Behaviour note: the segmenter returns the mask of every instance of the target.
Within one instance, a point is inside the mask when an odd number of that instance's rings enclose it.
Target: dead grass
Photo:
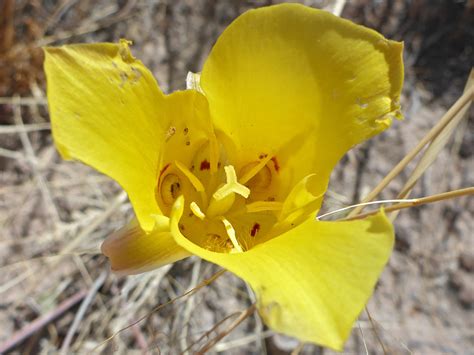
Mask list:
[[[59,4],[38,0],[7,1],[0,12],[0,132],[0,306],[0,350],[10,341],[15,351],[23,353],[156,353],[169,354],[207,350],[229,354],[290,352],[315,354],[332,352],[276,335],[264,327],[253,311],[254,294],[242,281],[212,265],[194,258],[141,275],[120,278],[108,272],[106,260],[99,252],[99,245],[108,234],[122,226],[133,214],[125,195],[115,183],[82,165],[61,161],[52,145],[45,96],[40,45],[70,42],[117,40],[122,36],[135,40],[134,53],[150,67],[166,91],[184,87],[187,70],[197,71],[213,41],[231,20],[248,8],[258,6],[264,2],[241,3],[234,1],[192,3],[188,1],[64,1]],[[473,346],[470,332],[472,328],[473,280],[469,260],[474,260],[471,232],[474,209],[471,199],[462,198],[402,212],[396,222],[397,234],[396,250],[370,304],[370,315],[363,314],[346,348],[351,353],[393,353],[462,353]],[[373,196],[368,193],[436,124],[447,107],[435,102],[409,69],[404,103],[406,122],[396,122],[393,128],[369,144],[349,153],[334,173],[324,211],[330,211],[358,202],[351,197],[392,199],[404,191],[417,164],[409,157],[390,183]],[[472,166],[472,119],[458,121],[458,129],[445,125],[422,145],[432,143],[448,126],[453,138],[444,140],[413,186],[412,196],[427,196],[474,185]],[[313,1],[315,5],[346,6],[346,13],[351,12],[355,2]],[[441,102],[454,102],[461,92],[447,91]],[[419,58],[421,52],[413,50],[407,55]],[[396,9],[386,16],[397,17]]]

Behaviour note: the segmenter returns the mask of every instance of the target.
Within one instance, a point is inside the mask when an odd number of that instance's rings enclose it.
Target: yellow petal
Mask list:
[[[169,231],[168,225],[164,228],[159,228],[147,234],[140,227],[137,221],[133,220],[130,224],[115,232],[105,240],[101,247],[102,253],[109,258],[112,270],[117,273],[126,275],[142,273],[179,260],[189,256],[191,254],[178,245]]]
[[[45,48],[45,70],[47,78],[48,99],[54,140],[62,156],[67,159],[78,159],[115,179],[128,193],[138,219],[145,230],[152,231],[154,223],[153,214],[160,214],[160,209],[155,198],[155,191],[161,162],[171,148],[176,151],[177,143],[181,144],[180,150],[184,156],[203,141],[202,126],[211,131],[206,99],[195,91],[178,92],[166,97],[161,91],[151,73],[142,63],[131,55],[126,40],[116,44],[110,43],[69,45],[55,48]],[[192,129],[184,135],[187,121],[201,130],[194,138]],[[202,117],[208,120],[207,126],[202,121]]]
[[[178,244],[190,252],[230,270],[250,284],[257,295],[259,312],[268,326],[275,330],[298,338],[340,350],[348,336],[356,319],[371,295],[377,280],[390,255],[394,240],[393,228],[383,213],[364,220],[345,222],[317,222],[311,219],[284,234],[265,243],[258,245],[244,253],[216,253],[199,247],[188,240],[180,233],[178,222],[183,210],[184,199],[179,197],[174,206],[171,218],[171,230]]]
[[[228,151],[236,153],[233,159],[244,164],[249,161],[253,161],[262,153],[275,154],[281,167],[280,172],[285,183],[281,190],[287,193],[299,181],[311,173],[317,173],[323,180],[327,179],[335,164],[350,147],[380,132],[389,126],[393,117],[399,117],[399,98],[403,79],[402,44],[387,40],[377,32],[336,17],[329,13],[296,4],[283,4],[248,11],[231,24],[219,38],[204,66],[200,84],[208,99],[212,117],[217,129],[231,138],[222,142],[233,145]]]

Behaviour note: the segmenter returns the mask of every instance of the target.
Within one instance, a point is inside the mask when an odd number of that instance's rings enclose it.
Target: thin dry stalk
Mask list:
[[[37,182],[45,204],[48,211],[54,223],[52,224],[56,227],[60,221],[59,213],[53,199],[52,195],[48,186],[44,178],[39,169],[37,159],[35,155],[33,147],[24,126],[23,120],[21,112],[21,106],[18,104],[14,106],[14,118],[16,125],[20,127],[21,129],[19,133],[22,144]],[[21,102],[20,97],[16,97],[17,102]]]
[[[108,271],[103,271],[100,275],[95,281],[91,288],[88,292],[87,296],[82,303],[77,313],[71,326],[68,331],[60,350],[60,354],[67,354],[73,337],[77,330],[86,312],[98,291],[105,281],[108,275]]]
[[[264,339],[275,335],[274,331],[268,330],[257,334],[251,334],[238,339],[232,340],[225,342],[219,343],[213,348],[217,352],[225,352],[231,349],[239,347],[255,342],[260,341],[264,342]],[[266,349],[263,349],[262,354],[267,354]]]
[[[470,188],[465,188],[442,193],[420,198],[407,200],[408,202],[399,203],[391,206],[385,207],[385,212],[390,212],[412,207],[419,206],[431,203],[449,199],[459,197],[473,195],[474,193],[474,187],[468,187]],[[356,215],[350,215],[342,220],[351,220],[364,218],[371,215],[378,213],[378,210],[373,211]]]
[[[203,281],[198,285],[194,288],[182,294],[177,297],[166,302],[158,306],[153,309],[146,315],[116,332],[111,336],[95,347],[92,351],[97,351],[98,348],[107,343],[117,336],[117,335],[126,330],[130,328],[144,320],[148,318],[154,313],[169,305],[174,303],[180,299],[193,294],[197,292],[201,289],[209,285],[226,272],[226,270],[222,269],[217,272],[209,278]]]
[[[375,335],[377,340],[381,346],[384,355],[387,355],[387,352],[384,344],[379,334],[375,323],[369,311],[367,306],[366,305],[365,310],[367,315],[372,326],[372,329]]]
[[[243,311],[239,317],[229,326],[229,328],[219,334],[205,345],[195,354],[199,355],[203,355],[219,342],[220,340],[229,334],[240,324],[251,315],[255,312],[256,308],[256,304],[252,304],[247,310]]]
[[[467,116],[468,111],[471,106],[471,102],[468,102],[453,118],[438,135],[438,136],[433,139],[419,160],[415,168],[397,196],[398,199],[402,199],[407,198],[418,180],[437,158],[440,152],[445,146],[456,129]],[[464,93],[466,92],[474,86],[474,69],[472,69],[465,86]],[[390,214],[390,218],[393,222],[398,215],[398,211]]]
[[[228,315],[219,321],[215,324],[214,324],[212,328],[208,330],[201,336],[195,341],[188,346],[181,354],[184,355],[188,353],[191,349],[194,346],[200,342],[204,339],[207,338],[217,329],[225,322],[229,319],[234,317],[240,314],[240,312],[235,312],[229,315]]]
[[[423,138],[416,147],[411,150],[383,179],[363,200],[362,203],[371,201],[405,168],[418,154],[426,145],[440,134],[443,130],[456,116],[467,105],[472,101],[474,94],[474,87],[472,87],[466,91],[446,113],[440,120]],[[348,216],[353,216],[358,214],[363,210],[364,206],[363,205],[355,208]]]
[[[187,341],[189,325],[190,320],[193,310],[195,306],[195,302],[194,297],[189,297],[186,302],[184,310],[183,319],[183,323],[182,336],[180,344],[182,349],[187,349],[188,349]],[[197,286],[201,269],[201,259],[197,259],[194,264],[193,267],[191,281],[188,287],[191,289]],[[186,350],[184,350],[183,353],[186,353]]]
[[[300,342],[296,348],[292,350],[292,351],[290,355],[299,355],[300,353],[303,349],[305,345],[305,343],[304,342]]]

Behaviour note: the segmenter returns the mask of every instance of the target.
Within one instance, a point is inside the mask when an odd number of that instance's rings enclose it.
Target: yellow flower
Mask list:
[[[164,95],[150,72],[130,54],[127,42],[71,45],[45,49],[49,105],[55,142],[63,158],[80,160],[115,179],[129,194],[137,219],[105,241],[101,249],[110,259],[113,270],[124,273],[135,273],[149,270],[194,254],[228,269],[249,283],[257,295],[259,312],[268,326],[277,331],[340,350],[354,322],[370,296],[379,275],[389,257],[393,243],[393,228],[383,213],[363,220],[344,222],[317,222],[315,218],[322,201],[332,169],[345,152],[358,143],[386,129],[394,117],[400,117],[399,98],[403,80],[402,44],[387,40],[376,32],[321,11],[294,4],[284,4],[246,12],[231,24],[218,39],[203,68],[201,76],[192,76],[194,89]]]

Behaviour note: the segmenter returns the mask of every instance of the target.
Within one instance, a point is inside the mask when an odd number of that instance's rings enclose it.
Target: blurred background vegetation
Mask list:
[[[133,213],[126,196],[113,181],[80,164],[62,161],[53,146],[48,115],[41,46],[81,42],[115,41],[126,37],[134,42],[132,52],[150,68],[165,92],[184,89],[187,71],[198,72],[217,37],[233,19],[248,9],[270,5],[279,1],[192,0],[0,0],[0,351],[25,354],[44,353],[151,353],[174,354],[196,351],[229,325],[253,300],[253,294],[243,282],[228,273],[206,287],[155,312],[155,307],[198,285],[218,270],[215,266],[193,258],[142,275],[121,277],[109,273],[106,259],[97,252],[102,239],[125,223]],[[474,281],[473,200],[466,198],[403,211],[396,223],[397,242],[394,253],[369,306],[373,322],[363,313],[346,347],[347,353],[470,353],[474,347]],[[388,131],[347,154],[335,171],[323,212],[358,202],[414,146],[461,94],[474,61],[474,1],[438,0],[315,0],[300,2],[310,6],[338,12],[341,16],[379,31],[389,38],[405,42],[406,81],[402,103],[406,121],[398,122]],[[413,196],[423,196],[474,185],[474,123],[472,110],[413,191]],[[310,345],[300,346],[296,340],[275,334],[263,326],[258,318],[250,317],[211,350],[231,354],[319,354],[332,352]],[[407,176],[404,172],[380,197],[391,198],[397,195]],[[102,343],[120,329],[125,329],[110,341]],[[138,324],[133,323],[145,316],[149,316]]]

